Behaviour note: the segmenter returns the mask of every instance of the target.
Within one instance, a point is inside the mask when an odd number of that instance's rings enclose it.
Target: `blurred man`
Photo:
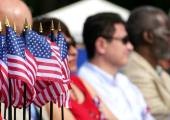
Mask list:
[[[168,74],[159,66],[159,60],[163,60],[168,59],[170,58],[170,38],[170,33],[169,28],[168,17],[161,9],[149,6],[142,6],[144,7],[135,8],[137,9],[133,10],[128,20],[127,24],[127,28],[129,36],[131,41],[134,46],[135,51],[131,54],[130,60],[128,64],[124,69],[124,71],[132,81],[133,82],[137,85],[143,94],[151,112],[157,120],[166,120],[170,119],[170,78]]]
[[[23,1],[19,0],[0,0],[0,21],[3,22],[4,22],[4,19],[7,15],[7,19],[8,18],[11,25],[13,25],[14,22],[16,26],[17,33],[21,33],[21,32],[23,29],[24,23],[26,18],[28,22],[31,26],[32,22],[32,16],[31,12],[28,7]]]
[[[129,55],[133,49],[133,47],[128,38],[124,22],[118,14],[114,13],[101,13],[94,15],[87,18],[84,24],[83,34],[83,38],[86,49],[87,50],[88,60],[79,70],[79,74],[83,79],[85,81],[91,85],[97,93],[97,94],[106,105],[111,112],[120,120],[152,120],[152,118],[147,110],[147,107],[142,96],[140,92],[129,80],[126,76],[118,72],[121,67],[125,65],[128,61]]]

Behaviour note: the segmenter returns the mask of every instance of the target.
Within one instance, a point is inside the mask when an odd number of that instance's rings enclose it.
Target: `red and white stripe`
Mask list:
[[[64,106],[68,107],[69,97],[70,97],[69,92],[70,87],[71,89],[70,84],[70,70],[68,66],[68,60],[67,58],[62,61],[60,56],[59,47],[55,44],[54,43],[50,46],[52,46],[52,48],[57,56],[60,57],[60,61],[59,61],[62,67],[61,70],[62,68],[62,80],[59,82],[62,83],[62,91],[63,95],[62,93],[59,99],[61,100],[58,100],[58,102],[61,101],[63,101],[62,103],[60,102],[59,105],[60,107],[63,103]]]
[[[9,95],[8,90],[9,86],[8,75],[8,68],[6,64],[1,60],[0,61],[0,87],[1,85],[0,90],[0,96],[1,94],[0,98],[1,96],[0,101],[6,104],[5,105],[7,108],[9,105]]]
[[[34,103],[39,106],[41,106],[49,102],[49,101],[58,102],[59,106],[60,106],[67,101],[63,99],[63,96],[67,93],[65,92],[69,90],[64,86],[63,81],[63,74],[61,68],[62,66],[60,57],[59,50],[55,43],[49,43],[51,44],[52,52],[52,56],[53,62],[52,62],[49,64],[45,63],[45,65],[50,65],[54,64],[55,65],[53,69],[57,71],[53,72],[55,74],[50,74],[48,75],[53,75],[53,77],[51,76],[47,76],[46,79],[44,79],[43,73],[42,76],[43,79],[40,80],[40,79],[36,81],[35,86],[35,87],[37,94],[36,98],[34,99]],[[45,74],[46,76],[49,72],[50,69],[45,69],[47,70],[41,70],[41,72],[45,72],[44,76]],[[54,49],[54,45],[55,47],[57,49]],[[47,68],[45,67],[40,67],[43,68]],[[47,78],[51,77],[50,79]],[[50,60],[46,61],[47,62]],[[39,66],[38,68],[40,68]],[[66,98],[65,96],[64,98]]]
[[[26,100],[26,104],[28,105],[32,102],[34,98],[36,93],[35,92],[34,85],[36,77],[37,67],[36,62],[34,58],[31,53],[27,50],[25,52],[26,60],[18,56],[12,55],[8,55],[8,61],[9,73],[9,77],[11,80],[13,93],[12,102],[13,106],[21,108],[24,104],[24,99]],[[24,84],[26,84],[26,98],[24,98]]]

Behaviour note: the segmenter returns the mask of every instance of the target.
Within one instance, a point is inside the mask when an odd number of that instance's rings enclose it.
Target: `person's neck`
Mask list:
[[[101,58],[95,58],[89,61],[89,62],[95,65],[104,71],[111,75],[115,75],[117,73],[118,69],[116,68],[117,67],[109,64],[107,64],[109,63],[105,60]]]
[[[154,57],[153,52],[149,47],[145,46],[142,46],[136,50],[139,54],[145,58],[151,65],[153,68],[157,68],[156,67],[158,64],[157,59]]]

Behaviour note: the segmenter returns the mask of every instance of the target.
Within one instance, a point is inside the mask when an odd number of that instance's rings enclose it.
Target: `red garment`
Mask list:
[[[1,114],[0,112],[0,120],[3,120]]]
[[[82,91],[85,97],[85,101],[81,104],[79,104],[75,99],[74,101],[71,97],[70,99],[70,103],[71,107],[70,109],[76,119],[77,120],[101,120],[100,116],[100,112],[97,107],[93,99],[87,90],[82,82],[79,77],[75,76],[71,76],[71,79],[73,83],[74,84]]]

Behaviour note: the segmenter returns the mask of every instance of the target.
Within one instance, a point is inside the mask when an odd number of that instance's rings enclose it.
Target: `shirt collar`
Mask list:
[[[110,74],[106,72],[96,65],[93,64],[88,62],[87,65],[88,67],[100,75],[100,77],[101,77],[105,78],[101,80],[105,80],[103,81],[106,82],[110,84],[115,85],[117,81],[116,82],[116,78],[117,74],[113,75]]]

